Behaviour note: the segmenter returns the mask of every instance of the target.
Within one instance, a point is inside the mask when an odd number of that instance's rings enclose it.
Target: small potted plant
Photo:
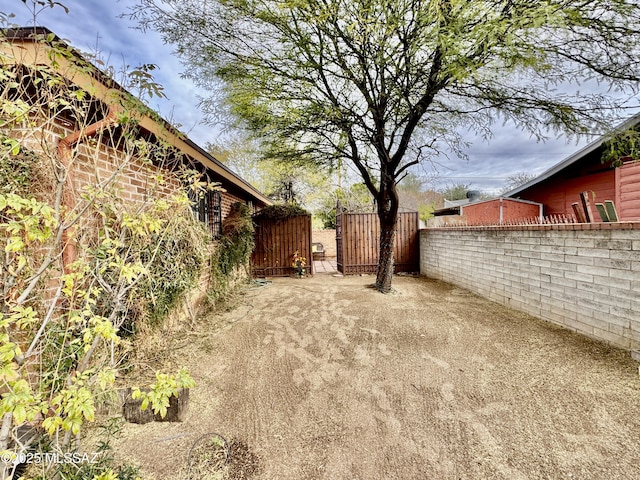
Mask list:
[[[295,271],[297,277],[301,278],[305,275],[306,258],[300,255],[297,249],[293,255],[293,260],[292,265]]]

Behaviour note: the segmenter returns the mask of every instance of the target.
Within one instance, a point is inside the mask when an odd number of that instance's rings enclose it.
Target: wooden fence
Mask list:
[[[336,228],[337,258],[337,269],[344,274],[375,273],[377,268],[379,253],[379,241],[380,229],[378,217],[373,213],[343,213],[337,215]],[[394,249],[394,272],[419,272],[419,259],[418,212],[404,212],[399,214]]]
[[[296,251],[307,260],[306,273],[313,273],[313,265],[311,248],[312,234],[312,228],[311,215],[297,215],[281,219],[274,219],[254,217],[255,231],[255,247],[251,257],[251,268],[253,277],[280,276],[289,276],[294,274],[293,261],[293,256]]]

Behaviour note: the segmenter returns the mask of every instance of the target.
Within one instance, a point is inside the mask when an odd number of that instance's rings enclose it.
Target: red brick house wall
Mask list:
[[[115,185],[122,199],[134,202],[147,200],[151,193],[159,196],[168,195],[184,188],[170,167],[151,165],[129,155],[114,145],[118,142],[118,129],[114,125],[117,114],[128,105],[128,93],[111,78],[87,65],[77,51],[69,50],[69,57],[51,59],[48,53],[48,47],[32,36],[34,28],[9,30],[7,38],[0,42],[3,64],[17,71],[24,67],[43,66],[49,73],[54,71],[71,87],[91,93],[85,100],[93,106],[88,110],[87,123],[96,122],[89,125],[75,125],[75,119],[56,114],[63,121],[52,123],[51,118],[37,119],[30,118],[29,126],[4,126],[12,129],[11,136],[16,138],[15,129],[19,130],[17,137],[21,137],[21,143],[38,155],[68,164],[71,174],[71,184],[76,195],[81,194],[83,186],[100,184],[110,178],[115,171],[119,172]],[[143,113],[137,118],[137,109],[132,116],[136,118],[140,138],[170,146],[176,151],[178,156],[207,176],[211,181],[219,183],[224,190],[221,196],[220,208],[222,219],[228,214],[231,205],[238,201],[258,208],[270,204],[270,200],[162,119],[154,115]],[[49,30],[38,26],[37,34],[52,36]],[[162,181],[157,179],[159,171],[164,173]],[[72,134],[68,143],[61,140]]]
[[[88,145],[82,144],[78,146],[78,154],[71,173],[76,194],[81,193],[84,186],[102,184],[112,178],[112,188],[116,191],[119,198],[134,203],[141,203],[147,201],[152,197],[165,197],[179,192],[184,188],[175,174],[169,169],[145,164],[135,157],[127,155],[123,152],[102,144],[93,143]],[[162,181],[157,181],[160,174]]]
[[[513,222],[522,219],[530,219],[534,217],[539,217],[541,213],[540,205],[507,198],[500,198],[461,206],[461,214],[468,225],[496,225]]]
[[[236,203],[248,204],[248,202],[244,199],[227,191],[222,192],[221,205],[222,217],[223,219],[227,217],[230,211],[233,204]]]

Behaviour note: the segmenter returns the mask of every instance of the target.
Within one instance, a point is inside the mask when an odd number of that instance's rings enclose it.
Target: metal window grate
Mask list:
[[[222,196],[220,191],[208,191],[201,196],[198,200],[192,203],[192,209],[195,217],[206,225],[210,232],[213,238],[219,238],[222,233]]]
[[[219,191],[208,192],[209,201],[208,204],[208,222],[207,224],[213,238],[219,238],[222,234],[222,205],[221,201],[222,197]]]

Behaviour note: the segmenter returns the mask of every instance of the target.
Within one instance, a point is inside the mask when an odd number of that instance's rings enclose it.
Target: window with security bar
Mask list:
[[[221,192],[217,191],[208,191],[203,194],[197,200],[192,203],[192,208],[195,217],[206,225],[212,236],[212,238],[219,238],[222,233],[222,199]]]

